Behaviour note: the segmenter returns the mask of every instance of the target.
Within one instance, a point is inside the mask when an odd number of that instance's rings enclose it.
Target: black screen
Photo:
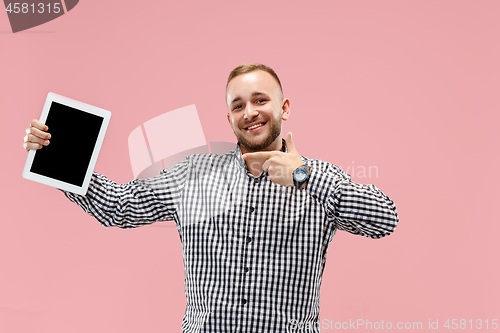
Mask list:
[[[45,124],[49,127],[48,131],[51,135],[50,144],[37,151],[30,170],[31,172],[71,184],[78,186],[82,186],[98,136],[103,121],[102,117],[79,110],[56,102],[52,102]]]

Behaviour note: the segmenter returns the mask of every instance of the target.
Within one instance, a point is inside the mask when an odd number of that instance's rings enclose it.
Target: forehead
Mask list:
[[[228,104],[237,97],[246,98],[250,97],[254,92],[259,92],[271,95],[277,93],[279,94],[279,83],[268,73],[261,70],[254,71],[237,76],[230,81],[226,90],[226,97]]]

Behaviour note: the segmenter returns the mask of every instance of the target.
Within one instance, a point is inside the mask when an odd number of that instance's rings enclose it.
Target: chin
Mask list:
[[[267,136],[261,139],[257,140],[252,140],[245,137],[239,137],[238,139],[239,143],[249,150],[256,151],[261,151],[266,149],[270,147],[276,139],[269,135],[267,135]]]

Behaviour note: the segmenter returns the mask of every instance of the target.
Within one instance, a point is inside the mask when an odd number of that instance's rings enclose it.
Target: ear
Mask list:
[[[227,118],[228,122],[232,129],[231,117],[230,119],[230,114],[228,111],[227,116]]]
[[[281,118],[286,121],[288,118],[290,114],[290,101],[288,98],[284,98],[282,102],[282,114]]]

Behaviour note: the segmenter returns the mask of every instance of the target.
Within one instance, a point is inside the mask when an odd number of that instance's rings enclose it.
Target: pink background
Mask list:
[[[159,114],[195,103],[207,142],[236,141],[226,119],[224,96],[225,79],[232,68],[244,62],[263,62],[277,70],[292,107],[291,117],[284,125],[284,132],[292,131],[299,154],[324,159],[345,168],[377,166],[378,176],[352,178],[357,182],[374,183],[395,201],[401,221],[394,235],[377,241],[338,232],[330,246],[321,293],[321,318],[339,322],[362,319],[374,322],[422,322],[426,332],[429,320],[439,320],[440,332],[446,319],[499,319],[499,219],[495,208],[499,201],[499,155],[500,1],[254,1],[250,2],[112,1],[82,0],[71,12],[41,26],[13,35],[5,11],[0,12],[0,117],[1,133],[0,332],[179,332],[185,304],[181,247],[177,230],[160,223],[131,230],[104,227],[66,199],[60,191],[21,178],[26,155],[22,148],[22,138],[31,118],[38,118],[49,90],[111,111],[113,115],[95,170],[118,182],[128,182],[132,177],[127,145],[128,134],[136,127]],[[85,129],[75,124],[75,146],[85,138]]]

